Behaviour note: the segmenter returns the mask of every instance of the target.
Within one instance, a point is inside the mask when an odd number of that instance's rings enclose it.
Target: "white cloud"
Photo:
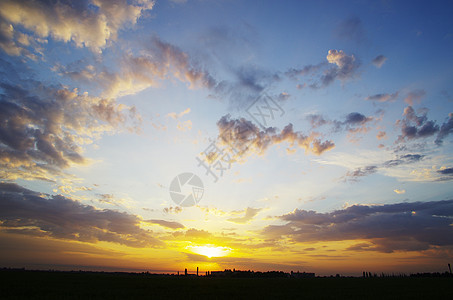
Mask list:
[[[21,25],[26,29],[35,33],[38,37],[45,38],[51,38],[65,42],[74,42],[77,47],[88,47],[94,51],[98,52],[107,45],[107,41],[116,39],[119,30],[128,25],[134,25],[143,12],[152,8],[155,2],[147,0],[134,1],[130,2],[126,0],[108,0],[74,1],[63,0],[55,2],[51,1],[11,0],[5,0],[0,2],[0,15],[7,21],[15,25]]]

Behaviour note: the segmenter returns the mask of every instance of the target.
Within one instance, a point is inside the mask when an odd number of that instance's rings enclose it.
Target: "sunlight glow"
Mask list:
[[[189,246],[188,248],[194,253],[209,257],[209,258],[214,257],[220,257],[228,255],[231,250],[230,248],[224,247],[215,246],[209,245],[205,245],[207,246]]]

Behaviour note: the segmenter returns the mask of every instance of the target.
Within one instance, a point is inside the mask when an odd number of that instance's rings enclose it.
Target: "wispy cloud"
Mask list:
[[[399,92],[396,92],[391,94],[385,93],[377,94],[366,97],[365,100],[383,102],[392,102],[396,100],[398,98]]]
[[[240,217],[230,218],[226,220],[228,221],[239,224],[244,224],[249,222],[263,209],[247,207],[244,211],[244,216]]]
[[[353,16],[343,21],[335,28],[334,32],[337,37],[341,39],[349,41],[353,41],[357,43],[361,43],[366,40],[366,36],[364,27],[360,18],[356,16]]]
[[[179,222],[162,220],[154,219],[150,219],[148,220],[144,220],[143,222],[160,225],[160,226],[172,229],[178,229],[185,228],[185,226]]]
[[[386,61],[387,61],[387,57],[386,57],[383,55],[379,55],[372,60],[373,66],[374,64],[377,68],[381,68]]]

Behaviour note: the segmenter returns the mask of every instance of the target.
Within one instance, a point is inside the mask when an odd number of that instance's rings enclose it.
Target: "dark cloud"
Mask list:
[[[417,162],[421,160],[425,157],[425,155],[417,154],[405,154],[407,155],[403,155],[395,159],[389,160],[383,163],[383,167],[394,167],[405,164],[413,163]]]
[[[366,97],[365,100],[375,101],[382,102],[391,102],[395,101],[398,97],[399,93],[397,92],[391,94],[385,93],[377,94]]]
[[[278,218],[289,223],[280,226],[274,225],[266,227],[262,233],[267,238],[281,238],[286,237],[298,242],[309,242],[355,240],[363,241],[348,249],[358,251],[375,251],[384,252],[425,250],[437,246],[453,246],[453,229],[450,225],[453,214],[453,200],[442,201],[405,203],[369,206],[365,205],[357,205],[327,213],[321,213],[297,209]]]
[[[291,68],[286,71],[284,74],[290,78],[295,79],[300,76],[314,75],[319,72],[321,68],[327,65],[328,64],[324,62],[316,65],[307,65],[301,68]]]
[[[376,166],[365,166],[367,167],[360,168],[356,168],[356,169],[352,171],[348,171],[345,176],[345,179],[351,181],[358,181],[358,178],[370,175],[375,173],[378,171],[378,167]]]
[[[262,209],[248,207],[244,212],[244,216],[240,217],[232,218],[226,220],[228,221],[239,224],[245,224],[251,221]]]
[[[0,166],[9,172],[1,172],[2,177],[6,179],[13,179],[17,177],[28,178],[50,179],[56,174],[60,174],[61,169],[67,168],[72,164],[82,164],[86,161],[82,155],[82,147],[104,133],[125,124],[127,120],[136,120],[135,108],[118,105],[115,101],[79,94],[77,90],[69,90],[62,86],[47,86],[40,82],[32,80],[18,80],[13,84],[8,82],[8,77],[3,77],[0,83],[0,143]]]
[[[217,85],[210,90],[214,93],[211,96],[215,98],[227,99],[233,108],[244,108],[250,105],[251,102],[255,101],[260,94],[267,88],[271,86],[272,84],[281,80],[280,76],[276,73],[262,69],[253,65],[244,65],[232,71],[233,77],[232,79],[219,81]]]
[[[321,115],[316,114],[312,114],[307,116],[307,119],[310,123],[312,128],[316,128],[330,123],[330,121],[325,119],[326,118]]]
[[[363,124],[373,119],[374,118],[368,117],[360,113],[354,112],[349,114],[348,114],[345,121],[344,120],[344,124],[353,125],[359,124]]]
[[[438,170],[437,172],[443,175],[448,175],[453,176],[453,168],[446,168],[444,169]]]
[[[182,212],[183,210],[183,208],[179,206],[174,206],[176,207],[171,206],[169,207],[165,207],[163,210],[164,213],[171,214],[177,214]]]
[[[361,132],[365,132],[369,129],[365,127],[368,125],[366,124],[376,119],[371,116],[368,117],[360,113],[356,112],[352,112],[345,116],[345,120],[330,120],[319,114],[312,114],[307,116],[306,118],[310,123],[311,127],[314,128],[320,127],[326,125],[332,125],[332,130],[336,132],[340,131],[345,130],[349,131],[350,133]]]
[[[152,223],[153,224],[157,224],[164,227],[172,229],[176,229],[185,228],[185,226],[178,222],[162,220],[151,219],[149,220],[144,220],[144,222]]]
[[[219,140],[223,144],[228,146],[241,155],[247,153],[254,152],[258,154],[263,154],[270,146],[284,142],[288,142],[291,147],[297,146],[307,152],[311,152],[317,155],[334,148],[335,144],[329,140],[325,141],[321,141],[316,134],[312,133],[308,135],[293,130],[293,125],[289,124],[280,132],[275,128],[271,127],[261,130],[251,122],[243,118],[237,119],[231,119],[229,115],[224,115],[217,123],[219,130]]]
[[[396,124],[401,127],[401,134],[398,138],[397,142],[403,142],[406,140],[410,140],[420,138],[425,138],[433,135],[439,131],[439,127],[434,121],[428,120],[427,115],[427,110],[422,111],[421,115],[418,116],[412,106],[409,106],[404,109],[403,120],[398,120]]]
[[[447,121],[444,123],[442,125],[435,141],[435,142],[437,145],[441,145],[443,144],[443,140],[449,135],[453,133],[453,113],[449,113],[449,117]]]
[[[349,171],[342,177],[345,181],[349,181],[356,182],[361,178],[375,173],[381,168],[392,168],[408,164],[415,163],[422,160],[426,156],[419,154],[407,154],[398,156],[394,159],[386,161],[384,163],[377,165],[373,165],[362,167],[357,168],[351,171]]]
[[[385,63],[387,59],[388,58],[383,55],[379,55],[373,59],[372,62],[377,68],[381,68],[384,63]]]
[[[339,38],[345,40],[353,41],[357,43],[361,43],[366,40],[366,36],[361,19],[355,16],[342,21],[334,31],[335,35]]]
[[[0,183],[0,226],[7,232],[38,236],[48,236],[54,238],[80,241],[92,243],[103,241],[122,244],[132,247],[160,247],[165,245],[153,236],[152,231],[145,230],[140,228],[140,220],[137,216],[121,212],[106,209],[100,210],[65,197],[60,195],[54,196],[39,194],[13,183]]]
[[[337,79],[343,81],[345,81],[354,78],[357,71],[360,66],[360,62],[356,59],[354,55],[348,55],[341,50],[330,49],[326,58],[328,62],[323,62],[313,65],[307,65],[301,68],[290,68],[284,73],[288,78],[296,79],[303,76],[310,76],[312,83],[308,84],[312,89],[317,89],[327,87]],[[301,89],[307,86],[307,83],[297,84],[297,88]]]

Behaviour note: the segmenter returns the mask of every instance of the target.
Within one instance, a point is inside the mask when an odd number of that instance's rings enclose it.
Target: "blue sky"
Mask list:
[[[452,256],[452,207],[453,55],[452,4],[448,1],[421,2],[385,1],[150,1],[23,1],[4,1],[0,4],[1,118],[0,132],[2,201],[0,237],[12,247],[3,250],[1,265],[10,266],[63,265],[126,269],[175,270],[197,265],[207,269],[239,268],[301,270],[330,274],[332,267],[348,274],[359,274],[370,266],[383,271],[441,271]],[[196,206],[180,208],[170,197],[169,185],[176,175],[190,171],[201,178],[205,193]],[[216,182],[197,161],[197,157],[211,164],[210,157],[202,154],[214,142],[228,152],[235,160]],[[248,114],[265,98],[281,111],[261,125]],[[221,140],[231,128],[248,132],[246,136],[235,134],[224,144]],[[42,256],[23,250],[24,244],[43,248]],[[379,257],[389,262],[381,266],[373,262]],[[57,219],[46,212],[53,206]],[[232,147],[243,151],[233,157]],[[60,245],[51,251],[47,245],[54,243]],[[77,251],[75,261],[66,255]],[[206,255],[206,248],[219,256]]]

